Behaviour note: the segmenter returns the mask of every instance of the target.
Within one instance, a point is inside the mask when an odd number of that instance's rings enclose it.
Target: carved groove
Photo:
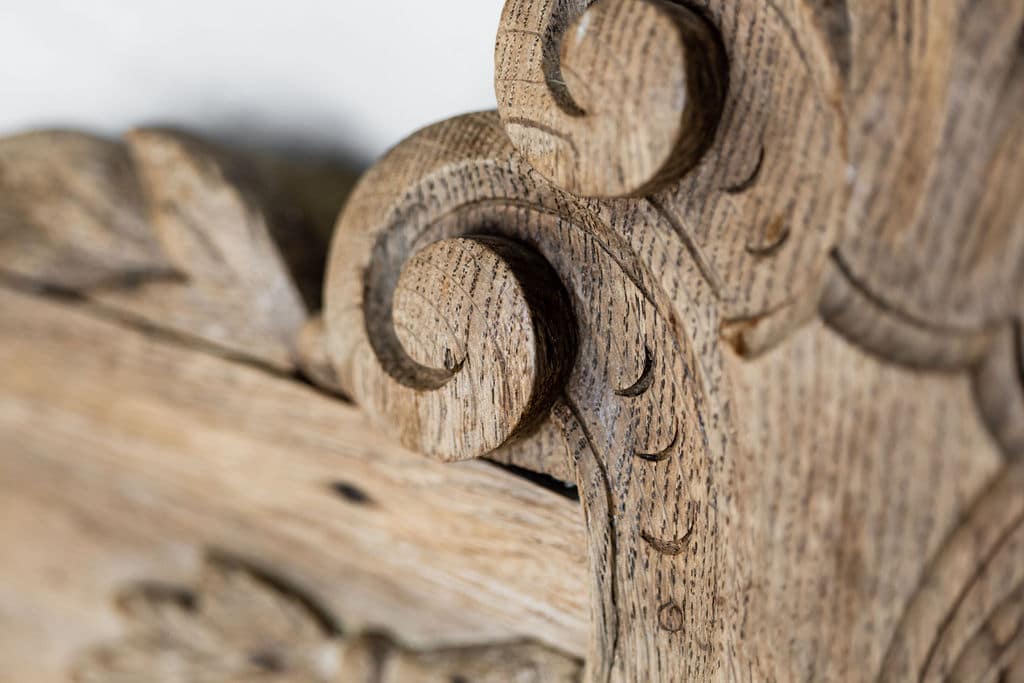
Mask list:
[[[673,424],[673,436],[669,444],[663,450],[653,453],[647,453],[637,452],[635,457],[652,462],[661,462],[668,459],[675,453],[678,448],[680,443],[681,435],[678,425]]]
[[[491,397],[525,379],[523,394],[559,391],[580,416],[558,420],[575,467],[599,588],[589,668],[631,678],[645,678],[634,658],[611,644],[628,642],[649,625],[636,618],[613,620],[609,611],[626,599],[644,611],[669,598],[654,572],[638,575],[629,563],[636,552],[683,559],[682,549],[698,530],[693,523],[668,541],[631,531],[649,525],[648,516],[674,517],[675,500],[636,500],[609,444],[622,444],[639,459],[659,462],[659,474],[674,491],[707,486],[698,463],[706,458],[706,442],[682,443],[682,433],[703,434],[699,383],[684,380],[698,375],[692,351],[681,342],[665,301],[646,268],[611,227],[574,200],[521,171],[496,119],[480,116],[449,122],[423,131],[378,165],[381,182],[372,194],[355,193],[336,233],[326,294],[327,341],[344,390],[418,451],[444,459],[474,457],[487,451],[475,441],[480,429],[497,429],[486,446],[517,437],[508,408]],[[466,329],[439,348],[436,357],[467,354],[470,360],[441,390],[400,380],[388,366],[398,354],[386,346],[397,340],[386,328],[399,320],[380,307],[405,300],[395,274],[413,272],[418,255],[427,254],[437,268],[408,280],[422,290],[409,311],[427,330]],[[496,265],[466,270],[464,252],[454,246],[468,239],[512,240],[551,268],[554,275],[538,288],[548,298],[564,287],[571,309],[555,314],[533,302],[509,306],[490,295],[462,304],[470,291],[491,291],[477,275],[501,269]],[[539,346],[519,342],[520,319],[554,332],[544,339],[576,339],[574,358],[566,345],[549,344],[553,364],[572,372],[560,375],[508,370],[510,356]],[[638,380],[623,389],[612,384],[642,354],[644,360]],[[472,143],[447,146],[437,141],[465,127],[477,130]],[[466,316],[470,323],[449,324],[451,317],[422,312],[420,301],[430,301],[432,307]],[[480,362],[498,329],[506,340],[494,362]],[[401,344],[422,363],[429,357],[416,347],[416,335],[408,334]],[[652,439],[671,432],[673,441],[659,452],[648,452]],[[577,444],[569,434],[577,421],[593,435]],[[483,398],[466,410],[462,394]],[[403,150],[428,150],[423,156],[401,157]],[[373,244],[369,252],[352,251],[351,244]],[[406,185],[392,180],[398,174],[411,178]],[[465,377],[475,378],[450,392]],[[699,533],[714,534],[708,525]],[[632,332],[621,335],[623,323]]]
[[[1024,342],[1022,328],[1024,89],[1024,5],[1004,0],[920,2],[701,0],[699,8],[663,0],[507,0],[497,41],[495,80],[499,111],[456,118],[415,133],[369,171],[339,220],[324,282],[324,316],[308,318],[321,284],[318,243],[239,164],[187,137],[165,131],[136,131],[122,146],[68,133],[0,140],[0,261],[5,272],[44,291],[94,301],[153,327],[190,334],[276,369],[283,382],[298,366],[313,383],[357,401],[378,428],[428,457],[458,461],[515,449],[539,472],[555,471],[577,484],[589,553],[591,626],[586,665],[527,646],[415,654],[381,638],[344,638],[297,595],[243,567],[217,565],[196,593],[150,586],[127,598],[143,625],[84,670],[94,681],[133,663],[177,658],[187,672],[207,651],[229,674],[325,681],[324,661],[365,668],[348,680],[460,683],[491,673],[589,681],[852,679],[889,681],[1024,677]],[[47,388],[14,364],[2,378],[26,413],[71,395],[74,385]],[[332,493],[337,514],[371,514],[374,498],[350,481],[317,477],[317,501]],[[217,633],[205,650],[173,630],[184,622],[188,633]],[[15,444],[62,435],[28,435],[11,419]],[[544,475],[530,475],[538,487],[560,488]]]
[[[500,114],[513,143],[538,171],[564,189],[586,196],[645,196],[692,169],[712,141],[721,111],[728,77],[725,53],[718,34],[704,17],[683,5],[663,0],[600,1],[596,2],[507,0],[497,42],[495,85]],[[619,42],[625,37],[634,44]]]
[[[833,258],[835,268],[829,278],[820,302],[820,312],[825,321],[856,343],[886,359],[913,367],[948,370],[962,370],[981,360],[992,342],[989,330],[942,329],[913,318],[865,288],[854,276],[838,252]]]
[[[654,357],[649,348],[645,344],[644,351],[644,361],[640,376],[634,383],[625,388],[615,390],[616,395],[627,397],[636,397],[648,391],[653,381]]]
[[[681,537],[673,539],[663,539],[655,536],[646,531],[641,531],[641,536],[645,542],[660,554],[673,556],[678,555],[684,551],[688,546],[692,530],[692,524],[691,528]]]
[[[759,178],[765,159],[765,146],[761,144],[757,156],[757,160],[752,170],[748,176],[737,183],[724,187],[723,192],[730,194],[740,194],[751,188]]]

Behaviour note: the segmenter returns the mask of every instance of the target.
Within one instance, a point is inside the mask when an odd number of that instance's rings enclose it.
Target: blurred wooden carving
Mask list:
[[[83,683],[108,683],[116,681],[151,681],[155,683],[222,683],[226,681],[286,681],[290,683],[431,683],[456,680],[488,682],[569,683],[578,679],[579,663],[533,644],[513,644],[421,653],[404,650],[380,636],[344,636],[330,617],[295,591],[234,561],[216,558],[208,561],[195,591],[159,585],[141,585],[124,592],[117,601],[131,629],[126,639],[89,651],[75,666],[74,679]]]
[[[322,277],[320,241],[324,175],[239,163],[197,141],[165,131],[136,131],[124,147],[72,133],[32,134],[0,141],[0,265],[13,314],[0,344],[29,358],[35,368],[0,379],[0,426],[15,445],[0,482],[23,497],[47,471],[90,473],[90,459],[59,455],[33,475],[49,437],[33,429],[46,420],[103,420],[94,400],[42,383],[50,345],[18,341],[18,332],[73,328],[111,346],[113,386],[144,400],[132,377],[162,345],[200,345],[215,366],[183,374],[181,390],[218,396],[207,420],[170,388],[154,389],[152,411],[177,406],[199,433],[213,420],[240,429],[217,440],[256,481],[274,481],[260,440],[296,424],[295,466],[331,470],[332,433],[317,431],[317,417],[351,399],[368,422],[340,463],[361,477],[390,481],[392,466],[430,483],[380,496],[343,477],[332,490],[355,509],[295,524],[286,517],[305,506],[308,482],[286,477],[274,491],[277,508],[256,512],[259,496],[174,484],[176,466],[202,480],[204,443],[168,439],[155,419],[109,443],[143,448],[131,480],[165,501],[224,495],[211,531],[196,532],[178,512],[154,523],[192,548],[274,555],[272,566],[331,593],[345,577],[326,577],[306,533],[341,538],[354,548],[346,565],[373,589],[360,593],[353,617],[413,642],[441,627],[439,643],[346,640],[310,620],[276,639],[273,663],[297,662],[296,680],[321,680],[313,664],[367,661],[386,668],[341,680],[511,680],[521,662],[539,680],[582,679],[597,682],[708,680],[1024,680],[1024,340],[1024,4],[1012,0],[838,1],[507,0],[496,45],[496,111],[464,115],[427,127],[396,146],[360,179],[339,217]],[[279,540],[260,545],[231,535],[225,518],[247,512]],[[102,537],[128,534],[111,509],[82,500],[72,515],[99,520]],[[205,640],[218,661],[259,667],[246,644]],[[385,595],[384,585],[402,585],[435,616],[411,615]],[[160,338],[143,342],[81,319],[74,307]],[[230,420],[265,393],[272,407],[258,424]],[[99,370],[68,366],[72,386],[90,387]],[[188,637],[207,628],[205,612],[193,609],[183,628]],[[93,658],[87,680],[118,680]],[[263,586],[244,571],[217,570],[247,586]],[[479,457],[515,466],[503,471],[467,462]],[[299,373],[329,396],[294,387]],[[180,349],[165,366],[193,368]],[[252,392],[211,386],[221,376]],[[574,485],[581,505],[554,491]],[[539,643],[520,646],[487,645],[516,638]],[[272,376],[242,380],[254,366]],[[377,429],[403,445],[384,446]],[[269,603],[298,605],[271,592]]]

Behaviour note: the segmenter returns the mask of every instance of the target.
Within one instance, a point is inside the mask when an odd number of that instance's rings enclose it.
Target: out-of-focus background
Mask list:
[[[187,128],[229,143],[336,158],[363,166],[418,127],[461,112],[493,108],[493,46],[502,0],[89,0],[0,0],[0,135],[44,127],[71,127],[114,136],[135,125],[163,124]]]

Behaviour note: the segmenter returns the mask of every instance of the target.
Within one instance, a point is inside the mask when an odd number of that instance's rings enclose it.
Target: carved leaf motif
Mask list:
[[[141,586],[125,594],[119,602],[130,630],[124,640],[92,651],[76,666],[75,677],[81,683],[116,683],[147,680],[156,683],[218,683],[255,680],[279,683],[323,683],[335,680],[340,667],[338,646],[330,626],[300,597],[233,563],[215,561],[208,563],[194,594],[156,586]]]
[[[297,333],[307,317],[307,306],[318,305],[325,241],[317,226],[329,206],[335,211],[348,187],[347,178],[333,169],[300,166],[253,156],[244,160],[183,134],[146,128],[128,134],[127,145],[68,131],[32,133],[0,140],[0,272],[35,286],[70,290],[123,315],[206,342],[281,369],[292,369]]]
[[[131,133],[128,138],[150,209],[151,223],[165,254],[187,281],[183,283],[150,282],[132,291],[120,289],[94,295],[101,301],[164,327],[201,338],[237,353],[283,368],[290,368],[297,335],[308,314],[299,287],[300,277],[318,278],[318,244],[301,220],[286,221],[271,207],[268,196],[257,192],[259,182],[255,173],[211,147],[189,137],[167,131],[143,130]]]
[[[0,139],[0,271],[50,286],[75,290],[92,288],[117,278],[148,276],[171,268],[146,220],[143,198],[129,155],[123,145],[76,132],[44,131]]]
[[[402,648],[381,635],[343,637],[328,616],[301,594],[236,562],[222,558],[209,559],[194,593],[165,586],[141,585],[125,593],[118,602],[128,624],[124,639],[87,652],[72,669],[75,683],[310,683],[431,683],[457,681],[488,683],[576,683],[579,679],[581,663],[538,644],[521,642],[417,652]]]

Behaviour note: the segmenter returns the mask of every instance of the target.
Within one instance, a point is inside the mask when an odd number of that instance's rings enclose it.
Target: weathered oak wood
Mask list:
[[[86,619],[110,592],[110,577],[139,574],[115,558],[169,557],[179,543],[198,603],[183,604],[178,593],[142,596],[151,619],[99,651],[77,625],[59,627],[58,661],[83,651],[96,681],[141,671],[162,656],[199,676],[246,675],[275,662],[281,674],[319,681],[326,670],[376,682],[524,677],[592,682],[1018,680],[1024,671],[1024,340],[1024,50],[1024,5],[1012,0],[919,1],[507,0],[496,43],[497,110],[452,118],[410,135],[364,175],[337,221],[326,277],[319,279],[316,220],[291,221],[273,207],[302,207],[322,185],[294,181],[280,194],[205,144],[165,131],[133,132],[123,148],[74,134],[27,136],[0,142],[0,255],[7,282],[37,293],[0,292],[0,360],[0,434],[15,446],[0,468],[11,511],[47,540],[9,564],[14,586],[2,598],[48,626],[65,596]],[[260,605],[298,620],[268,651],[240,616]],[[57,546],[78,549],[87,569],[63,586],[46,578]],[[215,549],[242,556],[244,569],[215,569],[222,581],[194,580],[197,563]],[[27,672],[22,644],[41,639],[41,626],[0,645]],[[527,481],[490,464],[453,462],[483,457],[550,475]],[[356,627],[343,633],[315,621],[321,610]],[[263,570],[302,589],[295,593],[260,583]],[[579,502],[555,495],[553,478],[575,485]],[[95,243],[133,245],[108,261]],[[200,643],[212,643],[208,666],[193,669]],[[115,633],[109,619],[89,634]],[[229,596],[236,607],[208,615]]]
[[[306,320],[308,305],[318,306],[326,238],[317,226],[325,203],[336,207],[347,188],[342,174],[313,164],[306,168],[230,153],[178,132],[144,129],[129,133],[126,146],[69,132],[38,133],[15,137],[0,142],[0,177],[3,261],[0,270],[44,287],[63,289],[102,303],[124,315],[210,343],[283,370],[295,367],[295,335]],[[335,186],[325,190],[324,178]]]
[[[345,634],[300,593],[227,558],[211,558],[206,563],[195,589],[149,583],[134,586],[118,597],[118,607],[129,629],[124,638],[90,650],[73,665],[73,678],[80,683],[147,680],[156,683],[221,683],[227,680],[255,680],[268,677],[300,683],[439,683],[456,680],[571,683],[579,678],[580,662],[535,644],[514,643],[422,652],[406,650],[381,636]]]
[[[714,27],[700,15],[682,4],[660,0],[582,2],[574,0],[516,0],[505,3],[496,49],[495,87],[499,112],[511,140],[535,168],[554,183],[577,194],[592,196],[643,196],[673,181],[697,163],[713,138],[721,111],[728,78],[725,52]]]
[[[0,599],[0,676],[32,681],[61,669],[80,648],[115,635],[117,624],[106,609],[123,584],[154,579],[188,585],[198,559],[209,547],[244,559],[302,588],[349,629],[387,629],[409,646],[426,647],[532,638],[581,654],[586,630],[585,548],[576,504],[484,463],[443,466],[403,450],[378,434],[352,407],[291,380],[96,318],[94,310],[0,289],[0,498],[5,502]]]
[[[147,226],[141,189],[127,150],[120,144],[79,133],[60,131],[28,133],[0,140],[0,255],[5,272],[56,287],[79,289],[105,284],[120,277],[139,277],[156,273],[169,274],[172,266],[161,253],[155,234]]]

